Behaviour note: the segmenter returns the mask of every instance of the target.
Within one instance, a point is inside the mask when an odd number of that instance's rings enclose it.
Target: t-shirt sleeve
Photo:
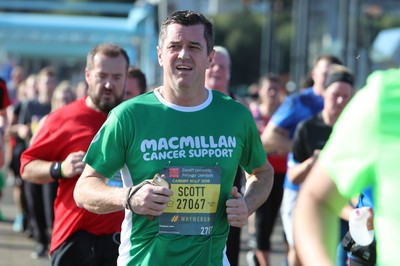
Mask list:
[[[112,178],[116,172],[124,166],[125,160],[125,146],[126,134],[122,134],[123,131],[121,123],[118,117],[115,113],[111,112],[110,113],[106,121],[94,137],[84,158],[83,161],[88,164],[104,177]]]
[[[306,126],[305,121],[300,122],[296,128],[295,134],[294,134],[292,151],[293,155],[293,160],[297,162],[297,163],[301,163],[308,159],[311,156],[308,156],[306,149],[306,140],[307,142],[306,133]]]
[[[36,159],[50,161],[58,161],[64,159],[59,157],[59,151],[63,149],[63,145],[67,145],[65,141],[65,136],[61,136],[57,129],[61,126],[58,122],[58,118],[53,118],[54,113],[48,115],[41,128],[37,133],[35,137],[30,145],[22,154],[20,159],[21,165],[21,173],[27,164]],[[55,145],[56,142],[59,145]]]
[[[356,195],[365,187],[372,183],[374,177],[377,152],[377,132],[378,128],[377,105],[377,89],[369,88],[364,88],[356,94],[347,106],[339,118],[334,127],[330,138],[321,153],[319,159],[323,167],[325,168],[336,184],[340,193],[345,197],[350,198]]]
[[[246,134],[243,150],[242,156],[240,162],[240,166],[248,173],[252,173],[254,169],[259,167],[263,165],[267,160],[265,151],[261,142],[257,127],[254,120],[249,112],[247,119],[247,126],[245,130]]]
[[[288,129],[291,125],[296,124],[298,122],[294,120],[296,116],[296,104],[295,100],[293,96],[288,96],[281,105],[280,105],[271,118],[270,122],[271,122],[277,126],[283,128]]]

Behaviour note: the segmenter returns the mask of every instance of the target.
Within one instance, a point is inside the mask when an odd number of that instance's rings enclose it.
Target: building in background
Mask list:
[[[59,69],[61,73],[73,82],[83,80],[84,56],[97,42],[112,41],[124,47],[129,53],[131,64],[141,68],[148,78],[149,86],[159,84],[161,77],[156,51],[159,22],[164,20],[173,10],[188,9],[201,12],[210,17],[216,17],[222,14],[233,14],[245,10],[250,14],[257,14],[264,17],[260,47],[260,65],[258,74],[273,72],[287,77],[294,85],[292,90],[298,90],[300,82],[307,74],[315,58],[324,53],[333,54],[340,58],[356,77],[356,88],[362,87],[368,74],[376,69],[396,66],[400,65],[400,49],[399,45],[400,33],[400,19],[396,25],[392,25],[378,34],[377,22],[381,22],[380,26],[385,25],[382,21],[388,17],[400,17],[400,6],[397,0],[238,0],[124,0],[93,2],[87,1],[49,0],[45,1],[33,0],[0,0],[0,75],[7,80],[9,73],[9,65],[20,64],[29,72],[33,72],[50,63]],[[291,20],[290,45],[283,45],[281,27],[283,18],[278,15],[284,12],[291,14],[285,21]],[[235,52],[245,54],[247,51],[235,51],[231,49],[232,58],[235,62]],[[225,43],[217,43],[227,47],[236,47]],[[242,64],[233,64],[238,68],[246,66]],[[235,69],[233,73],[244,73]]]
[[[158,36],[156,21],[157,17],[155,8],[152,4],[142,3],[129,4],[119,3],[68,2],[62,1],[0,1],[0,63],[19,64],[29,71],[34,72],[46,64],[51,64],[57,68],[59,73],[65,76],[73,82],[83,80],[83,76],[86,59],[86,55],[96,44],[104,42],[113,42],[125,48],[129,55],[131,64],[141,68],[151,80],[155,80],[158,70],[156,47]],[[2,75],[7,76],[5,69]]]

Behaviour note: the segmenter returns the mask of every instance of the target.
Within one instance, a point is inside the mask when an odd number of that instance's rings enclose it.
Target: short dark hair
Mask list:
[[[332,55],[326,54],[324,55],[322,55],[318,56],[314,62],[314,66],[317,65],[318,62],[322,60],[326,60],[327,61],[331,64],[343,65],[342,61],[337,57]]]
[[[103,43],[96,46],[88,53],[87,58],[86,67],[89,69],[93,68],[93,60],[95,55],[98,54],[103,54],[109,57],[117,57],[121,54],[126,60],[126,69],[128,69],[129,65],[129,58],[127,52],[121,47],[115,44],[109,43]]]
[[[263,75],[262,75],[259,80],[259,84],[260,84],[264,81],[267,80],[273,82],[280,83],[280,84],[282,83],[281,80],[280,76],[274,73],[267,73]]]
[[[147,83],[145,74],[138,68],[136,67],[129,67],[128,72],[128,78],[135,78],[139,81],[138,82],[140,88],[141,94],[145,93],[147,88]]]
[[[214,46],[214,31],[212,22],[205,17],[201,14],[193,11],[186,10],[184,11],[176,11],[171,14],[167,18],[162,24],[160,29],[159,38],[159,45],[161,48],[166,38],[167,31],[167,27],[172,24],[178,24],[186,26],[189,26],[201,24],[204,25],[204,35],[207,45],[207,52],[208,56],[212,51]]]
[[[38,76],[45,76],[56,77],[56,73],[55,69],[51,66],[45,66],[47,67],[43,67],[39,72]]]

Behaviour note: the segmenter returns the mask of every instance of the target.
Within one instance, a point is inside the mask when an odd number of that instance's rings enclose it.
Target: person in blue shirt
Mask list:
[[[291,151],[292,149],[292,141],[296,127],[298,123],[319,113],[323,108],[323,101],[322,94],[326,80],[329,67],[333,64],[337,64],[342,65],[341,61],[336,57],[331,55],[323,55],[317,58],[310,74],[314,82],[313,86],[305,89],[295,94],[289,95],[274,114],[263,133],[261,137],[266,153],[275,152],[283,154],[288,154],[288,163],[292,157]],[[288,262],[290,266],[299,264],[294,250],[293,231],[293,219],[292,215],[298,192],[300,186],[291,183],[286,174],[284,185],[284,193],[281,208],[281,213],[284,230],[289,247],[288,254]]]

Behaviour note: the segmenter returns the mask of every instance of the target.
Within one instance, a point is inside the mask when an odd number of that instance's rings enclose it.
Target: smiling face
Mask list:
[[[196,90],[204,89],[205,75],[205,70],[209,67],[213,54],[207,55],[207,44],[204,35],[204,25],[199,24],[188,26],[177,24],[171,24],[167,26],[165,39],[157,49],[158,53],[158,60],[160,65],[164,71],[164,87],[177,92],[181,91]]]

